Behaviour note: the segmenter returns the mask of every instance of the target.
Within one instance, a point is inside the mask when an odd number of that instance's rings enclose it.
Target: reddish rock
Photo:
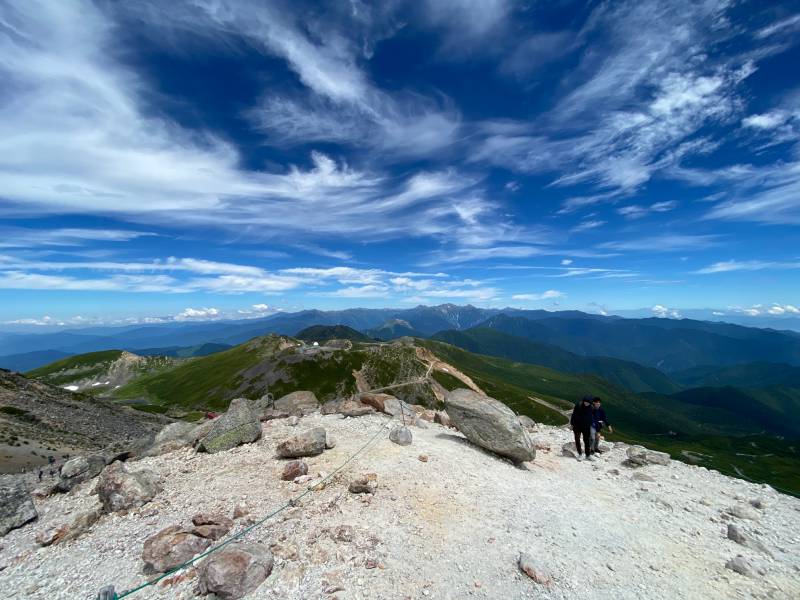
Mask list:
[[[218,540],[225,536],[231,529],[233,525],[233,520],[225,516],[212,514],[200,513],[193,517],[192,521],[195,526],[192,531],[197,535],[201,537],[213,540]]]
[[[146,567],[156,572],[166,572],[182,564],[208,548],[212,544],[211,540],[197,535],[192,531],[178,525],[174,525],[160,531],[146,540],[143,547],[142,557]]]
[[[296,478],[308,474],[308,469],[307,464],[303,461],[299,460],[295,460],[287,463],[284,467],[281,477],[282,480],[287,481],[292,481]]]

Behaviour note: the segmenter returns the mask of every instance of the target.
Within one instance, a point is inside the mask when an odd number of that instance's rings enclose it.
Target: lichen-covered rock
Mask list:
[[[147,539],[144,543],[142,556],[146,569],[156,572],[166,572],[182,564],[208,548],[212,543],[211,539],[205,538],[197,535],[192,531],[177,525],[165,528]]]
[[[106,465],[104,457],[98,454],[91,454],[93,455],[79,456],[69,460],[61,467],[59,480],[56,486],[57,491],[62,492],[68,492],[78,484],[93,478],[99,474]]]
[[[147,469],[135,471],[129,471],[122,462],[115,462],[105,468],[100,475],[98,482],[98,494],[105,512],[114,512],[140,506],[150,501],[163,489],[158,476],[154,471]]]
[[[256,590],[272,571],[274,559],[269,549],[263,545],[252,543],[236,542],[211,555],[201,563],[198,569],[198,592],[203,595],[214,594],[221,600],[238,600]]]
[[[321,427],[315,427],[285,440],[277,446],[277,453],[279,457],[288,458],[294,458],[321,454],[326,449],[327,434],[325,428]]]
[[[296,391],[275,400],[273,407],[275,411],[284,412],[294,416],[303,416],[311,413],[319,409],[319,402],[314,393],[310,391]]]
[[[455,426],[473,443],[499,455],[507,457],[517,462],[529,461],[535,458],[536,450],[527,433],[520,424],[514,412],[499,401],[466,389],[458,389],[448,393],[445,399],[447,413]]]
[[[253,442],[259,439],[262,433],[260,421],[248,400],[243,397],[232,400],[226,413],[214,420],[209,432],[199,441],[199,450],[214,453],[228,450],[241,444]]]
[[[9,475],[0,477],[0,537],[14,529],[18,528],[37,518],[38,514],[28,491],[22,478]]]

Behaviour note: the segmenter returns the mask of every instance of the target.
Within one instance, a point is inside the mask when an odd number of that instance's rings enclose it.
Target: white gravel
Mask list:
[[[678,462],[638,469],[656,478],[654,483],[632,480],[633,470],[621,465],[625,451],[619,447],[590,463],[561,456],[561,446],[572,437],[564,428],[542,427],[532,435],[543,449],[526,471],[470,445],[460,434],[432,424],[426,429],[413,428],[413,445],[403,448],[388,441],[388,430],[324,490],[307,495],[302,502],[249,533],[246,539],[271,545],[276,558],[274,573],[250,598],[278,599],[349,598],[504,598],[656,599],[665,598],[800,598],[800,501],[773,490]],[[378,415],[349,419],[313,414],[291,428],[282,420],[264,424],[264,436],[259,442],[211,456],[183,450],[131,464],[151,467],[162,475],[165,489],[153,502],[124,516],[106,515],[81,539],[42,549],[33,540],[38,529],[67,521],[70,513],[85,509],[96,501],[87,483],[74,493],[36,501],[41,519],[0,538],[0,587],[2,598],[47,599],[94,598],[101,586],[114,584],[118,592],[143,583],[141,548],[146,537],[170,525],[188,521],[195,512],[221,512],[230,516],[236,505],[245,505],[259,518],[303,490],[302,486],[278,479],[284,462],[273,457],[276,444],[290,434],[322,423],[338,441],[336,447],[308,460],[309,474],[330,473],[388,420]],[[194,599],[194,569],[175,582],[145,589],[128,598]],[[726,539],[727,522],[733,522],[769,547],[773,559]],[[539,585],[517,569],[519,552],[528,552],[552,580],[548,586]],[[378,489],[374,496],[356,496],[347,491],[348,480],[363,472],[377,473]],[[766,503],[756,522],[725,516],[725,510],[757,498]],[[750,579],[725,568],[726,562],[740,553],[765,574]],[[329,531],[340,525],[354,526],[353,542],[335,541]],[[236,521],[236,532],[245,526],[246,518]]]

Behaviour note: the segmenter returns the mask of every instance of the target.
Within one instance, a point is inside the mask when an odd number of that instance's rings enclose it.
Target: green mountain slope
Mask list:
[[[535,320],[501,314],[493,316],[478,326],[490,328],[543,343],[553,344],[580,355],[613,357],[648,365],[669,373],[703,365],[735,365],[769,358],[774,361],[800,366],[800,338],[776,331],[681,319],[619,319],[610,321],[566,318],[546,318]]]
[[[647,367],[634,362],[606,357],[587,357],[578,355],[550,344],[541,343],[488,328],[475,328],[463,331],[450,330],[436,333],[432,339],[442,341],[459,347],[474,353],[500,357],[543,366],[567,373],[587,373],[597,375],[618,386],[636,392],[656,392],[668,394],[677,391],[681,388],[663,373],[651,367]]]
[[[336,339],[343,339],[358,342],[369,342],[373,340],[362,333],[344,325],[315,325],[306,328],[299,332],[295,337],[298,339],[309,342],[317,342],[322,343],[329,340]]]
[[[677,372],[672,374],[673,379],[688,387],[723,386],[730,386],[746,388],[761,388],[771,386],[784,386],[800,388],[800,367],[795,367],[787,364],[763,362],[754,362],[725,367],[703,366]]]
[[[160,372],[173,366],[178,363],[178,359],[161,356],[140,356],[126,351],[116,350],[109,350],[72,356],[28,372],[26,376],[52,385],[95,395],[104,395],[144,375]]]
[[[143,377],[116,391],[115,398],[145,401],[158,405],[208,409],[224,409],[232,399],[240,396],[255,399],[270,391],[276,398],[297,390],[311,390],[322,401],[346,396],[356,391],[355,371],[359,371],[370,389],[423,377],[426,368],[416,358],[413,347],[393,344],[381,345],[358,345],[350,349],[309,348],[290,338],[271,335],[254,339],[226,351],[188,361],[162,373]],[[410,385],[392,390],[393,395],[414,403],[432,404],[435,400],[428,385]]]
[[[365,331],[366,335],[374,339],[383,340],[387,341],[404,337],[427,337],[419,331],[413,328],[407,321],[400,319],[392,319],[382,324],[378,327],[372,328]]]

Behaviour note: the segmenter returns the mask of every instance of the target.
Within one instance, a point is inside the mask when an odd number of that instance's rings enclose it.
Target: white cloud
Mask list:
[[[152,233],[128,230],[73,228],[37,229],[17,227],[5,227],[0,229],[0,248],[35,248],[51,246],[80,246],[92,242],[126,242],[142,237],[156,235]]]
[[[564,259],[559,263],[563,266],[567,266],[572,264],[573,262],[573,260],[569,259]]]
[[[219,227],[234,231],[239,240],[277,238],[293,244],[336,236],[371,241],[421,236],[457,241],[461,218],[458,206],[481,210],[484,232],[507,230],[496,204],[482,199],[474,192],[468,199],[452,197],[479,183],[478,178],[453,171],[410,173],[405,177],[390,177],[380,172],[356,170],[322,153],[311,152],[309,164],[267,171],[246,170],[236,146],[208,132],[185,129],[146,108],[153,90],[121,60],[114,28],[127,24],[115,20],[130,10],[136,13],[138,27],[179,52],[185,50],[182,31],[226,43],[243,38],[286,61],[314,97],[354,114],[355,123],[368,123],[371,130],[356,129],[354,139],[391,146],[392,152],[429,152],[447,145],[458,130],[458,118],[452,108],[434,106],[437,102],[411,93],[398,99],[376,90],[355,63],[355,48],[328,24],[298,24],[275,8],[258,3],[222,3],[191,7],[183,3],[125,4],[102,10],[86,0],[66,0],[56,3],[33,1],[0,7],[0,20],[16,33],[0,38],[0,76],[4,81],[4,101],[0,107],[0,181],[6,210],[45,215],[62,213],[104,215],[173,227]],[[337,130],[348,128],[338,111],[330,117]],[[348,253],[338,252],[336,258],[347,259]]]
[[[628,219],[637,219],[642,218],[652,213],[660,213],[670,211],[677,207],[678,203],[675,201],[663,201],[654,203],[648,206],[632,205],[621,207],[617,209],[617,213]]]
[[[201,308],[197,309],[193,308],[186,308],[180,313],[174,316],[174,320],[178,321],[199,320],[214,320],[220,316],[220,311],[216,308]]]
[[[696,274],[708,274],[743,271],[776,270],[781,270],[800,269],[800,262],[790,262],[768,261],[753,260],[743,261],[730,260],[726,261],[717,262],[693,272]]]
[[[652,313],[655,317],[662,318],[674,318],[676,319],[681,318],[680,312],[675,309],[670,309],[662,305],[656,305],[651,308]]]
[[[634,238],[622,241],[605,242],[600,244],[598,248],[618,250],[635,251],[666,252],[706,248],[718,245],[720,236],[714,234],[704,235],[664,234],[641,238]]]
[[[512,296],[512,300],[531,301],[536,301],[550,299],[561,298],[567,296],[564,292],[553,290],[548,290],[542,293],[517,294]]]
[[[747,117],[742,120],[742,125],[746,127],[758,129],[773,129],[783,124],[788,119],[790,115],[784,111],[780,110],[776,110],[768,113],[753,115]]]
[[[790,304],[785,304],[773,303],[772,305],[766,306],[762,304],[756,304],[749,307],[728,307],[729,311],[750,316],[761,316],[770,315],[774,316],[795,315],[800,315],[800,308]]]
[[[575,233],[597,228],[600,227],[606,223],[606,221],[600,220],[588,220],[580,223],[572,228],[571,231]]]
[[[553,110],[529,123],[519,122],[486,123],[482,131],[484,138],[471,158],[528,173],[558,173],[553,185],[566,186],[587,182],[603,193],[568,199],[561,210],[568,212],[585,205],[614,199],[615,194],[630,194],[648,182],[654,174],[678,163],[684,157],[706,153],[717,147],[717,141],[691,139],[706,126],[732,121],[742,110],[739,85],[755,68],[740,57],[721,58],[708,51],[719,41],[727,41],[732,31],[724,17],[729,3],[723,1],[665,3],[648,0],[600,5],[589,19],[583,31],[574,33],[579,45],[586,48],[578,64],[563,81],[568,94],[558,99]]]

